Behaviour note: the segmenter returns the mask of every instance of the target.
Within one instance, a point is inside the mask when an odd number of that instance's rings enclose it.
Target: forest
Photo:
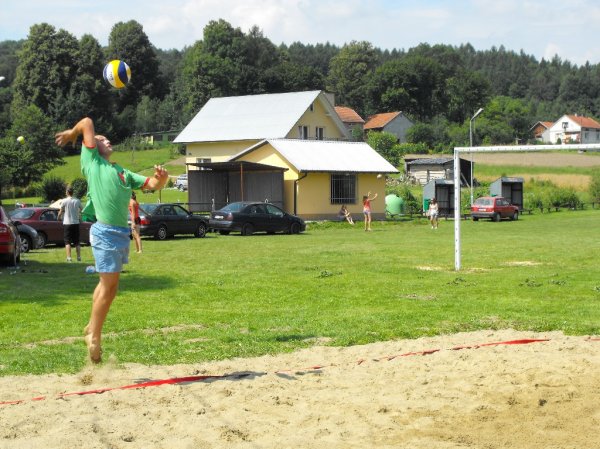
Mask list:
[[[203,30],[203,38],[182,49],[159,49],[152,44],[139,23],[133,20],[113,25],[106,48],[89,34],[78,39],[70,32],[45,23],[33,25],[26,40],[0,42],[0,126],[0,160],[2,184],[21,186],[40,179],[49,169],[61,163],[65,151],[53,145],[55,131],[70,127],[85,115],[94,118],[97,128],[116,142],[141,133],[182,129],[211,97],[231,96],[311,90],[324,90],[335,94],[336,105],[352,107],[365,119],[373,113],[401,111],[415,122],[408,135],[409,142],[432,152],[449,152],[454,146],[469,144],[469,119],[480,107],[485,110],[476,120],[474,144],[505,144],[529,142],[531,125],[538,121],[554,121],[565,113],[600,118],[600,66],[589,64],[578,66],[557,57],[539,61],[524,52],[507,51],[502,45],[478,52],[468,43],[459,46],[422,44],[410,49],[380,49],[365,41],[353,41],[341,47],[326,43],[312,45],[299,42],[276,45],[255,26],[245,32],[224,20],[211,21]],[[132,69],[132,79],[126,88],[117,90],[104,83],[101,69],[111,59],[125,60]],[[21,135],[26,136],[26,145],[20,145],[15,139]]]

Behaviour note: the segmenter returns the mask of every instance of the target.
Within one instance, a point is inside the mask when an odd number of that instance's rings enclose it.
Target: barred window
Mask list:
[[[356,175],[346,174],[331,174],[331,204],[356,204]]]

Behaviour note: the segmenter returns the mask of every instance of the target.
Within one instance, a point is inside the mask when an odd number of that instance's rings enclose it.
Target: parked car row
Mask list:
[[[227,235],[232,232],[239,232],[245,236],[251,235],[257,232],[264,232],[271,234],[278,232],[285,232],[291,234],[298,234],[306,229],[305,223],[301,218],[287,213],[278,207],[270,203],[258,202],[234,202],[217,211],[212,212],[209,218],[201,215],[195,215],[180,205],[171,203],[161,204],[153,204],[145,203],[140,205],[140,235],[145,236],[152,236],[160,240],[179,234],[191,234],[201,238],[210,230],[218,232],[223,235]]]

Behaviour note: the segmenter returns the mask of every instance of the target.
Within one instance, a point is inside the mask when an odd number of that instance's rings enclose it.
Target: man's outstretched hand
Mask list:
[[[159,165],[154,165],[154,173],[153,177],[149,179],[148,185],[149,189],[153,190],[157,190],[161,189],[165,186],[169,179],[168,172],[163,166]]]
[[[77,133],[75,133],[73,129],[69,129],[55,134],[55,142],[58,146],[63,147],[70,143],[74,144],[77,138]]]

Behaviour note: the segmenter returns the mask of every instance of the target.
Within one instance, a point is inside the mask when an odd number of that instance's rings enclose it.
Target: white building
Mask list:
[[[564,115],[551,126],[548,131],[550,143],[578,143],[587,144],[600,143],[600,123],[591,118],[575,115]]]

